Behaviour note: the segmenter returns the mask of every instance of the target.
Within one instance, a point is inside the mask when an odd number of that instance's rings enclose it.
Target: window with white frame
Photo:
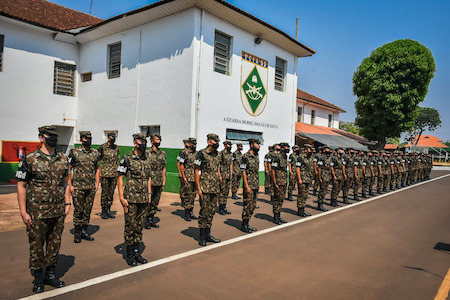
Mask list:
[[[332,114],[329,114],[328,117],[328,127],[332,127],[333,118]]]
[[[59,95],[74,96],[75,94],[75,87],[76,65],[69,64],[55,61],[54,66],[54,88],[53,93]]]
[[[311,124],[314,125],[315,123],[316,112],[315,110],[311,110]]]
[[[303,122],[302,119],[303,113],[302,115],[303,110],[302,107],[297,107],[297,122],[301,122],[299,123]]]
[[[232,38],[231,37],[220,32],[216,31],[215,33],[214,52],[214,71],[220,73],[227,75],[230,75],[231,46],[231,42]]]
[[[0,72],[4,71],[3,70],[3,60],[4,44],[4,35],[1,35],[0,33]]]
[[[275,77],[275,90],[282,91],[286,90],[285,89],[285,84],[286,66],[287,62],[284,60],[278,57],[276,57]]]
[[[247,141],[251,138],[259,139],[262,144],[264,141],[262,134],[262,132],[245,131],[241,130],[233,129],[226,129],[226,139],[230,140],[239,141]]]
[[[116,78],[120,77],[121,71],[121,42],[116,43],[108,45],[108,77],[109,79]]]
[[[144,126],[140,126],[141,133],[147,136],[148,137],[150,137],[155,134],[159,134],[160,136],[160,125],[148,125]]]

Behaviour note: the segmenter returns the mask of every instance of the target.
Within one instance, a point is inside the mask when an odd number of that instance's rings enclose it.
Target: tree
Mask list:
[[[353,75],[353,92],[357,97],[355,104],[357,115],[355,122],[361,129],[362,135],[371,140],[378,141],[377,148],[383,149],[387,137],[398,137],[402,133],[414,126],[414,121],[418,115],[417,105],[424,100],[427,93],[429,84],[436,70],[434,59],[430,50],[418,42],[408,39],[393,41],[374,50],[369,57],[364,59]]]
[[[425,130],[434,131],[441,123],[440,115],[438,111],[434,108],[422,107],[418,107],[418,116],[415,120],[414,126],[409,130],[406,139],[416,146],[422,134]]]
[[[400,137],[390,137],[386,139],[386,143],[389,144],[399,144],[400,142]]]
[[[339,121],[339,129],[345,130],[346,131],[350,133],[356,134],[357,135],[361,135],[361,129],[353,122],[351,122]]]

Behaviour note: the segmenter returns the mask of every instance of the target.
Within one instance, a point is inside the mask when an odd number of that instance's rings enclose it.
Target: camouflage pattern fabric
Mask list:
[[[187,181],[185,185],[183,180],[184,190],[184,208],[189,209],[193,208],[195,199],[197,194],[195,183],[195,167],[194,163],[197,152],[188,148],[184,153],[180,159],[180,163],[184,165],[184,171]]]
[[[330,166],[333,167],[336,178],[336,180],[331,180],[332,184],[331,199],[336,200],[341,189],[342,189],[344,181],[343,168],[343,163],[342,158],[341,158],[337,156],[336,157],[332,157],[332,162],[331,160]]]
[[[142,232],[144,227],[145,219],[147,213],[148,205],[144,203],[129,203],[128,209],[128,213],[125,214],[124,242],[126,246],[130,246],[134,244],[142,241]]]
[[[117,169],[120,157],[120,152],[118,146],[114,144],[110,146],[107,142],[99,146],[98,151],[100,155],[100,176],[102,177],[117,178]]]
[[[302,184],[299,188],[297,199],[297,208],[304,208],[308,195],[309,188],[315,176],[314,168],[313,164],[314,156],[312,155],[299,156],[296,162],[297,173],[299,171],[302,180]]]
[[[385,169],[385,173],[383,185],[384,189],[388,189],[391,181],[390,163],[390,160],[387,158],[385,158],[384,161]]]
[[[278,185],[278,189],[275,188],[275,182],[274,185],[273,208],[273,213],[276,214],[281,212],[282,205],[286,194],[287,185],[288,167],[288,163],[286,155],[282,153],[272,158],[271,167],[275,172],[275,176],[276,184]]]
[[[369,184],[370,184],[372,180],[372,176],[370,160],[366,157],[364,158],[363,158],[362,162],[363,168],[364,166],[362,181],[362,193],[365,194],[369,189]]]
[[[363,163],[359,157],[356,157],[354,160],[354,164],[356,167],[356,173],[354,174],[353,193],[356,195],[361,187],[362,186],[363,174],[362,169]]]
[[[74,189],[73,202],[74,209],[73,216],[73,221],[74,225],[88,225],[90,220],[90,216],[92,209],[95,196],[95,189]]]
[[[240,150],[236,150],[233,154],[233,170],[232,183],[231,190],[232,194],[236,194],[238,190],[242,180],[240,168],[241,160],[243,156],[243,155]]]
[[[353,168],[354,166],[354,162],[353,158],[349,155],[344,155],[343,158],[343,164],[345,167],[346,179],[344,179],[343,188],[342,187],[343,193],[343,197],[348,197],[349,191],[353,184],[354,178],[353,180],[354,172]]]
[[[166,166],[166,154],[163,150],[159,149],[155,151],[152,147],[145,152],[150,162],[151,168],[151,185],[154,186],[162,186],[163,184],[163,171]]]
[[[266,188],[270,188],[271,184],[270,172],[269,174],[265,173],[265,177],[264,186]],[[270,152],[266,154],[264,158],[264,162],[270,165],[271,161],[270,154],[272,153]]]
[[[298,154],[292,153],[289,157],[288,162],[291,166],[291,170],[293,174],[289,174],[289,181],[288,190],[288,194],[292,194],[293,190],[296,188],[297,182],[296,178],[295,169],[296,162],[299,156]]]
[[[208,193],[204,193],[202,198],[200,198],[200,210],[198,220],[199,228],[211,228],[213,219],[217,205],[219,195],[217,193],[213,194]]]
[[[95,189],[95,178],[96,172],[100,162],[100,154],[97,149],[90,148],[86,150],[81,147],[70,150],[68,158],[69,163],[72,167],[73,172],[72,179],[72,186],[76,189]]]
[[[118,172],[119,176],[123,175],[128,179],[124,188],[124,198],[130,203],[149,203],[148,187],[148,183],[151,173],[151,169],[150,160],[148,160],[146,155],[140,156],[135,155],[134,150],[133,151],[123,156],[119,163]]]
[[[382,157],[379,157],[376,162],[377,162],[378,175],[377,182],[377,190],[382,190],[384,186],[384,161]]]
[[[271,197],[273,197],[275,193],[275,190],[271,175],[270,173],[269,175],[269,183],[270,183],[269,187],[270,191],[269,192]],[[272,164],[273,159],[277,157],[278,155],[277,153],[273,152],[272,153],[268,153],[268,161],[270,162],[270,166],[271,168]]]
[[[331,170],[332,159],[331,156],[325,156],[324,158],[319,161],[318,160],[318,165],[321,175],[320,175],[322,180],[320,183],[320,188],[318,196],[318,202],[319,204],[323,203],[325,197],[328,191],[328,187],[332,177]]]
[[[318,191],[320,187],[320,181],[318,175],[318,173],[314,173],[314,180],[313,187],[313,191]],[[313,160],[316,164],[322,159],[322,155],[319,153],[318,153],[314,156]],[[317,164],[317,169],[318,169],[318,165]]]
[[[257,198],[259,189],[252,189],[250,193],[248,195],[248,193],[244,191],[243,194],[243,204],[242,219],[245,220],[249,220],[252,216],[256,207]]]
[[[231,177],[231,170],[233,159],[233,153],[230,152],[225,149],[219,152],[220,169],[220,173],[222,178],[222,180],[220,183],[220,188],[219,205],[223,205],[227,203],[227,199],[229,194],[232,175]]]
[[[194,204],[197,193],[195,182],[193,182],[187,181],[189,182],[185,185],[186,191],[186,197],[184,200],[184,208],[186,209],[190,209],[194,207]]]
[[[242,172],[246,172],[247,180],[248,186],[249,184],[250,189],[254,190],[255,189],[259,189],[259,157],[256,155],[254,155],[249,152],[248,152],[244,154],[241,161],[240,168]]]
[[[228,197],[230,189],[231,180],[222,178],[222,180],[220,183],[220,190],[219,199],[218,201],[219,205],[225,205],[227,202]]]
[[[180,184],[180,188],[179,192],[182,203],[184,203],[185,200],[187,196],[187,190],[185,182],[182,176],[180,175],[179,174]],[[177,159],[178,163],[183,164],[185,162],[187,154],[187,149],[184,149],[180,151],[177,157]],[[186,169],[185,171],[185,177],[186,175]],[[186,166],[183,167],[186,168]]]
[[[152,191],[151,198],[149,205],[149,209],[148,214],[149,216],[153,216],[156,214],[159,203],[162,193],[163,189],[162,186],[153,186],[152,184],[151,189],[151,193]]]
[[[304,181],[300,187],[299,186],[299,191],[297,199],[297,207],[299,208],[303,208],[306,206],[306,202],[308,195],[309,188],[311,184],[312,183],[305,182]]]
[[[203,193],[214,194],[218,194],[220,191],[220,183],[218,169],[219,171],[219,156],[217,150],[210,151],[207,147],[196,154],[196,158],[194,162],[195,167],[201,170],[200,179],[200,187]]]
[[[104,207],[112,206],[113,202],[113,198],[115,190],[117,183],[117,178],[115,177],[101,177],[101,206]],[[116,173],[117,175],[117,171],[115,171]]]

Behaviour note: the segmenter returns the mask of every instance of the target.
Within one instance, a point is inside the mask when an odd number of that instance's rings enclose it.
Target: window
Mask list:
[[[224,34],[216,31],[215,33],[214,54],[214,71],[220,73],[227,75],[230,75],[230,71],[231,43],[231,37]]]
[[[227,129],[226,132],[226,139],[230,140],[241,141],[247,141],[251,138],[255,138],[261,140],[259,141],[264,142],[264,140],[261,132],[244,131],[240,130],[232,129]]]
[[[4,42],[4,35],[1,35],[0,33],[0,72],[4,71],[3,70],[3,58]]]
[[[276,57],[275,77],[275,90],[282,91],[286,90],[285,89],[285,82],[286,66],[287,62],[284,60],[280,58]]]
[[[314,125],[315,123],[315,118],[316,114],[315,110],[312,110],[311,113],[311,124]]]
[[[147,135],[145,136],[150,137],[154,134],[160,134],[160,125],[152,125],[150,126],[140,126],[141,133]]]
[[[328,117],[328,127],[332,127],[332,123],[333,119],[332,114],[329,114]]]
[[[91,81],[92,79],[92,72],[88,72],[86,73],[82,73],[80,74],[81,82]]]
[[[109,45],[108,46],[108,77],[109,79],[116,78],[120,77],[121,67],[121,42],[118,43]]]
[[[111,133],[115,133],[116,137],[118,137],[118,130],[104,130],[103,138],[106,139],[108,139],[108,134]]]
[[[302,107],[297,107],[297,122],[301,122],[299,123],[303,122],[302,117]]]
[[[54,94],[64,95],[69,96],[75,96],[75,74],[76,66],[74,65],[64,63],[55,61],[54,70]]]

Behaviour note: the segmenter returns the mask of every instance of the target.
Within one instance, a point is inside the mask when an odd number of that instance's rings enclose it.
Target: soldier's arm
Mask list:
[[[124,197],[124,182],[123,184],[124,175],[119,175],[117,182],[118,182],[118,185],[119,199],[124,209],[124,214],[128,213],[128,202]]]
[[[300,167],[301,165],[299,164],[301,164],[298,160],[296,163],[296,173],[297,179],[299,186],[302,185],[301,171]]]
[[[333,175],[333,179],[336,180],[337,178],[335,174],[334,166],[332,166],[330,167],[331,171],[332,175]]]
[[[197,189],[199,196],[202,200],[203,196],[203,195],[200,184],[200,174],[199,172],[201,167],[203,163],[202,160],[203,160],[202,153],[203,152],[198,152],[197,154],[194,162],[195,168],[194,176]]]
[[[164,189],[166,181],[166,166],[164,166],[163,173],[163,189]]]
[[[356,181],[358,180],[357,171],[357,167],[355,164],[354,169],[354,177]]]
[[[364,177],[366,177],[366,166],[363,164],[362,168]]]
[[[322,169],[320,166],[318,169],[318,177],[320,182],[324,181],[322,179],[322,171],[321,173]]]
[[[294,175],[294,173],[292,169],[292,165],[291,160],[288,165],[289,169],[289,173],[292,175]]]
[[[26,226],[27,230],[30,230],[31,224],[31,219],[30,215],[26,212],[26,190],[30,175],[31,170],[28,166],[25,156],[19,164],[18,172],[16,172],[17,188],[17,194],[20,213],[23,221]]]
[[[346,166],[344,163],[343,168],[343,173],[344,179],[347,179],[346,170]]]
[[[240,168],[241,168],[242,174],[243,184],[244,190],[247,192],[248,196],[251,192],[251,190],[248,184],[247,172],[246,171],[248,168],[248,161],[246,157],[243,157],[242,160]]]
[[[67,216],[69,214],[71,205],[70,194],[69,186],[68,184],[69,178],[68,173],[63,179],[63,186],[65,193],[65,216]]]
[[[73,154],[73,149],[72,149],[69,154],[68,159],[69,165],[68,182],[70,194],[71,194],[73,198],[74,195],[74,188],[72,184],[72,178],[73,166],[75,162],[75,158]]]

